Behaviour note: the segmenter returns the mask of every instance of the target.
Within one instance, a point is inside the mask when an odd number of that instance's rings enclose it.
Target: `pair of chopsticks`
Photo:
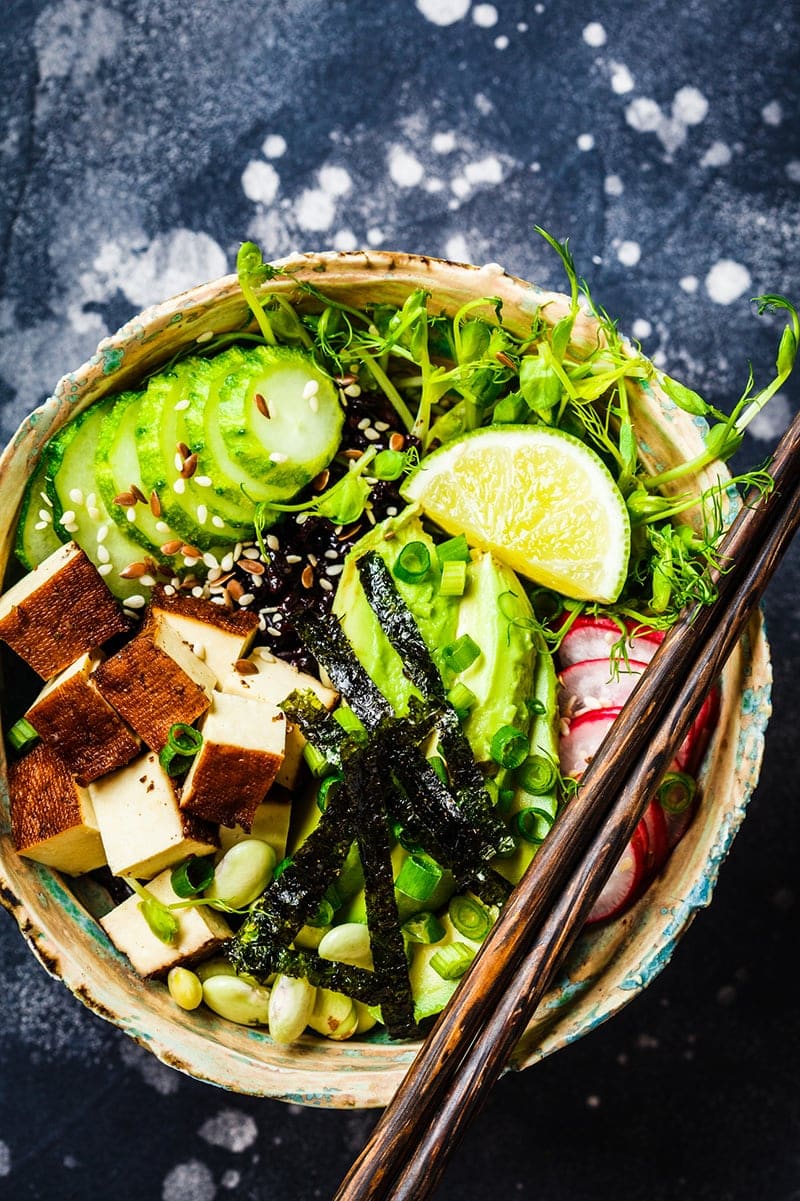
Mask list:
[[[719,547],[718,597],[712,605],[691,607],[671,628],[585,773],[577,797],[564,809],[416,1057],[398,1091],[335,1196],[334,1201],[422,1201],[434,1190],[461,1135],[488,1095],[625,848],[648,803],[739,638],[800,523],[800,413],[776,448],[770,470],[775,485],[767,497],[751,492]]]

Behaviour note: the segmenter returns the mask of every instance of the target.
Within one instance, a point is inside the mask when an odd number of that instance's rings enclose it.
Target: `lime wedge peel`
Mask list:
[[[405,500],[418,503],[425,514],[452,535],[463,531],[469,545],[487,550],[527,579],[572,598],[611,603],[618,598],[627,574],[630,550],[630,524],[625,502],[609,470],[595,453],[574,436],[547,427],[502,425],[478,430],[446,444],[427,457],[401,488]]]

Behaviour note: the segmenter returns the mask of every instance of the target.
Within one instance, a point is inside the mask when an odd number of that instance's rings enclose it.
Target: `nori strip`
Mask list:
[[[367,1005],[382,1005],[389,993],[386,984],[372,971],[335,961],[323,959],[314,952],[285,946],[276,940],[265,937],[259,945],[260,957],[257,964],[246,958],[246,947],[244,958],[229,956],[237,970],[264,981],[273,973],[306,978],[312,985],[340,992]]]
[[[307,612],[297,621],[297,629],[307,648],[325,669],[335,689],[345,696],[353,711],[367,727],[373,728],[384,718],[392,714],[392,707],[360,663],[342,630],[338,620],[331,615],[312,614]]]
[[[289,720],[297,725],[307,741],[323,754],[326,760],[337,767],[341,766],[341,748],[348,735],[343,727],[338,723],[311,689],[294,690],[279,706]]]
[[[375,550],[366,553],[357,563],[360,580],[367,600],[389,641],[402,659],[405,673],[426,699],[433,699],[444,705],[446,697],[444,683],[418,628],[410,610],[398,592],[386,563]]]
[[[506,901],[513,890],[513,886],[507,879],[491,868],[484,868],[475,874],[472,880],[468,882],[468,888],[486,904],[501,907]]]
[[[471,821],[485,831],[498,852],[512,852],[514,848],[514,839],[504,822],[495,815],[482,773],[475,760],[470,746],[464,734],[455,710],[446,709],[441,712],[437,725],[439,737],[439,747],[445,759],[452,786],[460,804]]]

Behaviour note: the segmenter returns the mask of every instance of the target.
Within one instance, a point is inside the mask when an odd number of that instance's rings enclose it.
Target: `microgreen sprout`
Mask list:
[[[177,939],[179,931],[179,921],[171,911],[170,907],[163,903],[150,891],[142,885],[134,877],[125,877],[127,883],[140,898],[138,906],[146,923],[154,935],[161,941],[167,944],[173,944]]]

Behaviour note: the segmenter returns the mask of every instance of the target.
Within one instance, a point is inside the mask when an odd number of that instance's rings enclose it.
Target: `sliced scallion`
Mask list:
[[[393,574],[404,583],[419,583],[427,576],[431,565],[430,553],[427,546],[422,541],[414,541],[406,544],[402,549],[393,567]]]
[[[367,732],[365,726],[349,706],[345,705],[340,705],[333,713],[334,718],[344,731],[359,740],[367,739]]]
[[[11,727],[8,733],[8,740],[12,748],[16,751],[21,752],[25,751],[34,743],[38,740],[39,734],[28,720],[22,717]]]
[[[481,649],[469,634],[464,634],[451,643],[447,644],[442,650],[442,657],[445,667],[454,674],[459,674],[467,669],[481,655]]]
[[[442,783],[449,786],[449,778],[445,761],[440,755],[434,754],[429,757],[428,762],[435,773]]]
[[[445,928],[437,916],[430,912],[424,911],[406,920],[402,927],[403,934],[409,942],[428,945],[438,943],[445,935]]]
[[[526,700],[525,704],[528,711],[532,716],[544,715],[546,712],[546,707],[542,701],[535,697],[533,697]]]
[[[436,554],[441,565],[453,561],[463,561],[466,565],[470,560],[470,549],[463,533],[436,545]]]
[[[490,754],[493,760],[505,768],[515,769],[521,766],[529,755],[530,745],[527,736],[517,728],[512,725],[506,725],[499,728],[492,738],[490,745]]]
[[[459,942],[455,942],[442,948],[431,957],[430,965],[442,979],[450,981],[459,979],[464,975],[475,957],[476,952],[466,944]]]
[[[202,733],[185,723],[175,723],[170,727],[165,745],[159,753],[159,762],[166,773],[172,777],[180,775],[191,767],[191,761],[201,748],[203,741]]]
[[[411,899],[424,902],[432,896],[442,878],[443,870],[437,862],[426,854],[417,852],[409,855],[403,863],[395,882],[396,889]]]
[[[518,770],[517,779],[520,785],[526,792],[536,795],[540,795],[550,792],[556,783],[557,775],[555,765],[545,756],[535,754],[528,757]]]
[[[526,807],[519,810],[514,816],[511,823],[514,831],[520,838],[532,845],[541,845],[552,826],[551,818],[534,807]]]
[[[273,870],[273,877],[272,875],[273,882],[279,879],[280,877],[293,863],[292,857],[286,857],[278,862]]]
[[[466,575],[467,563],[461,560],[447,560],[442,566],[442,570],[439,589],[440,596],[463,596],[466,585]]]
[[[316,777],[323,777],[329,774],[333,770],[332,766],[323,753],[310,742],[306,742],[303,748],[303,757],[312,774]]]
[[[336,773],[324,777],[321,781],[317,792],[316,803],[320,812],[325,812],[329,799],[331,790],[337,791],[341,785],[344,777],[341,773]]]
[[[683,813],[691,804],[696,792],[696,781],[685,773],[673,772],[666,775],[658,790],[658,800],[662,807],[670,813],[675,814]]]
[[[459,681],[449,691],[447,695],[447,699],[452,706],[459,718],[463,720],[477,701],[475,693],[464,684]]]
[[[453,896],[450,901],[448,907],[448,913],[451,921],[456,930],[463,936],[479,942],[485,938],[491,926],[491,918],[485,907],[476,899],[466,896]]]
[[[188,898],[199,895],[211,884],[214,876],[214,865],[212,856],[191,856],[173,869],[170,878],[171,886],[176,895],[181,898]]]

